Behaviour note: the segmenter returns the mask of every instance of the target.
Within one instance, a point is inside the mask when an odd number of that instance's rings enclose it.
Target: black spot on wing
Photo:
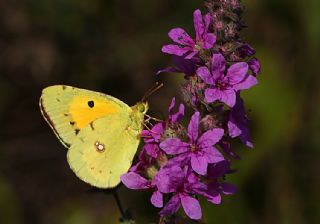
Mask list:
[[[64,90],[67,88],[64,84],[62,87],[63,91]]]
[[[78,135],[80,131],[80,129],[75,129],[75,134]]]
[[[95,104],[94,105],[94,101],[90,100],[92,101],[88,101],[88,106],[91,108],[93,108]]]
[[[70,121],[70,125],[74,126],[76,122]]]

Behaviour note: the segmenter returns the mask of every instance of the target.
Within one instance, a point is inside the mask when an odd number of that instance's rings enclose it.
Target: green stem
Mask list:
[[[121,203],[120,199],[117,192],[117,189],[115,189],[112,193],[114,197],[119,210],[121,214],[121,217],[124,218],[125,218],[126,215]]]

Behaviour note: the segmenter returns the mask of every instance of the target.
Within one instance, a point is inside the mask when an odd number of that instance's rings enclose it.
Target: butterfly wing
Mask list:
[[[114,114],[95,120],[92,124],[82,129],[68,151],[68,161],[71,168],[81,180],[88,183],[93,186],[100,188],[111,188],[119,184],[121,175],[128,171],[138,147],[140,139],[139,134],[142,128],[142,121],[132,120],[131,116],[127,116],[122,114]]]
[[[42,114],[48,123],[64,146],[68,148],[72,145],[80,131],[81,130],[97,119],[108,115],[121,114],[129,114],[132,110],[128,105],[113,97],[105,94],[64,85],[58,85],[45,88],[42,93],[40,100],[40,106]]]

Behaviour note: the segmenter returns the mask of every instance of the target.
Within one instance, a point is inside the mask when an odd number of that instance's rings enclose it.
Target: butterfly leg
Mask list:
[[[144,115],[146,116],[148,121],[153,120],[157,122],[163,122],[163,120],[155,118],[147,114]]]
[[[140,133],[136,130],[129,126],[128,125],[125,129],[125,132],[129,135],[137,137],[139,140],[140,138],[141,133]]]

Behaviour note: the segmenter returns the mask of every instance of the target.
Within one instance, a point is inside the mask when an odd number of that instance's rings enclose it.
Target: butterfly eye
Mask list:
[[[143,113],[145,109],[144,105],[142,104],[140,105],[139,106],[139,111]]]
[[[94,106],[94,101],[88,101],[88,106],[91,108],[95,107]]]

